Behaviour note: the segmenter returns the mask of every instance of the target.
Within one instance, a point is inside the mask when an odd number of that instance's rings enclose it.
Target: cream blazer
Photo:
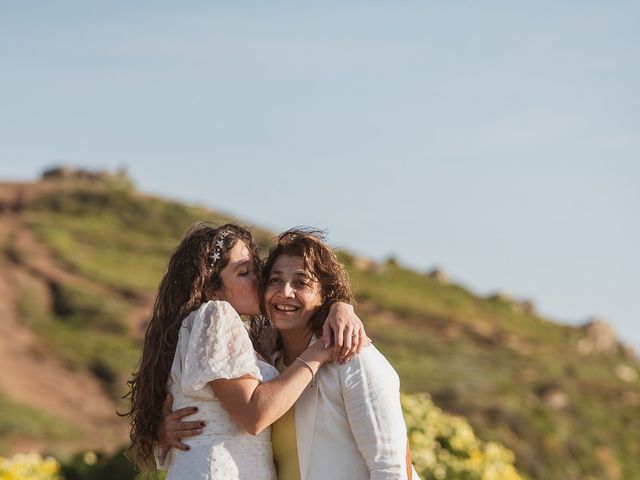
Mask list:
[[[399,397],[399,377],[388,361],[372,344],[345,364],[341,365],[334,362],[326,364],[319,370],[315,385],[307,387],[295,404],[295,423],[301,480],[372,480],[407,479],[406,456],[407,435]],[[420,479],[414,471],[413,478]]]

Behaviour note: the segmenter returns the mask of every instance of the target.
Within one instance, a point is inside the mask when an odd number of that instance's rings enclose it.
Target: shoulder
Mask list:
[[[239,316],[231,304],[225,301],[215,300],[211,300],[200,305],[197,309],[192,311],[183,321],[183,326],[192,323],[194,319],[217,318],[217,317],[224,318],[239,318]]]
[[[230,303],[223,301],[213,300],[202,304],[195,310],[190,313],[182,322],[182,328],[187,330],[192,334],[196,333],[201,334],[211,334],[222,331],[228,331],[230,335],[234,336],[239,334],[246,333],[246,327],[242,320]]]
[[[360,368],[366,368],[370,366],[385,365],[391,368],[393,368],[381,352],[373,345],[368,346],[363,348],[360,353],[355,355],[347,362],[341,365],[340,368],[346,371],[348,371]]]
[[[336,364],[341,378],[347,382],[351,379],[365,377],[376,383],[381,382],[385,383],[390,382],[394,383],[399,382],[398,374],[383,354],[375,347],[375,346],[371,345],[363,348],[359,354],[355,355],[347,362],[341,365]]]
[[[228,301],[214,300],[210,300],[200,306],[198,310],[204,313],[213,314],[217,314],[222,316],[226,316],[230,315],[235,316],[239,316],[235,310]]]

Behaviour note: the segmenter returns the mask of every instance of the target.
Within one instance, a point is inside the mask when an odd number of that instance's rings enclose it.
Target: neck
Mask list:
[[[283,343],[283,360],[286,366],[290,365],[293,361],[305,351],[308,346],[312,336],[312,332],[305,328],[305,329],[300,330],[280,331]]]

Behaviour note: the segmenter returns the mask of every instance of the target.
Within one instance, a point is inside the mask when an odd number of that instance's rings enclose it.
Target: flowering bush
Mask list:
[[[450,480],[454,479],[475,480],[523,480],[514,467],[515,456],[509,449],[495,442],[483,442],[476,437],[470,425],[462,418],[447,414],[433,404],[430,397],[424,393],[415,395],[402,395],[402,401],[412,454],[412,459],[418,473],[426,480]]]
[[[44,458],[39,453],[30,453],[26,454],[16,454],[11,459],[0,457],[0,480],[62,480],[58,474],[60,471],[60,465],[56,460],[50,457]]]
[[[402,401],[414,465],[424,480],[522,480],[514,466],[515,456],[509,449],[495,442],[484,442],[476,437],[470,425],[462,418],[447,414],[437,407],[426,394],[402,395]],[[108,480],[143,479],[125,457],[122,450],[110,456],[88,452],[79,452],[64,468],[64,476],[69,480]],[[14,455],[11,459],[0,457],[0,480],[63,480],[59,463],[53,458],[44,458],[36,453]],[[164,478],[164,471],[143,478]]]
[[[65,462],[62,466],[62,472],[65,480],[163,480],[166,472],[151,472],[146,474],[142,474],[137,471],[135,467],[125,455],[126,449],[122,448],[114,453],[107,453],[100,451],[95,452],[91,451],[79,452]]]

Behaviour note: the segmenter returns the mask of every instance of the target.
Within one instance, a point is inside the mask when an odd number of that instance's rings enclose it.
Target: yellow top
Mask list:
[[[271,434],[274,460],[276,465],[278,480],[300,480],[300,471],[298,458],[296,433],[295,424],[295,406],[293,406],[279,419],[272,425]],[[285,369],[282,355],[276,362],[276,368],[281,372]]]

